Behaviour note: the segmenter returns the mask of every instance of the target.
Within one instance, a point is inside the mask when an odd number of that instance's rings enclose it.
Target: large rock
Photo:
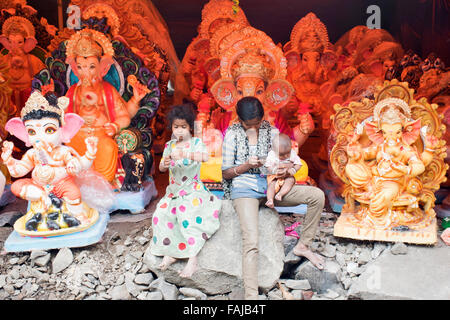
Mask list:
[[[150,284],[149,288],[161,292],[162,296],[164,300],[176,300],[179,292],[177,287],[175,285],[168,283],[162,277],[155,280]]]
[[[52,266],[52,270],[54,274],[58,273],[63,270],[67,268],[73,261],[73,255],[70,249],[66,247],[61,249],[60,249],[58,253],[53,261]]]
[[[122,286],[117,286],[112,289],[110,293],[112,300],[127,300],[131,299],[131,296],[128,291],[126,285],[120,285]]]
[[[152,272],[156,273],[158,277],[163,276],[168,282],[173,283],[180,287],[196,288],[209,295],[215,295],[231,292],[234,288],[243,286],[242,279],[242,241],[239,220],[230,200],[225,200],[223,203],[220,218],[221,225],[219,229],[205,244],[198,256],[198,269],[191,279],[182,279],[177,272],[184,268],[186,260],[178,261],[170,266],[166,271],[162,272],[157,268],[163,258],[153,256],[148,248],[144,256],[144,262]],[[283,244],[284,236],[284,228],[276,211],[263,207],[259,210],[259,285],[263,290],[267,291],[274,287],[283,270],[284,248]]]
[[[450,262],[450,247],[428,247],[408,246],[408,254],[396,255],[386,250],[375,260],[368,264],[366,269],[350,288],[349,293],[349,298],[364,299],[390,299],[446,300],[450,300],[450,274],[449,270]]]
[[[328,288],[338,292],[342,292],[342,287],[340,283],[341,270],[339,264],[333,261],[327,260],[324,269],[320,270],[313,265],[310,261],[305,262],[299,265],[295,272],[295,279],[300,280],[304,279],[309,281],[311,287],[314,292],[323,293],[327,292]]]

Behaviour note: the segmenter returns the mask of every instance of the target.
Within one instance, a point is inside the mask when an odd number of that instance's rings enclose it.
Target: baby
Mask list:
[[[291,190],[295,183],[295,179],[294,174],[301,168],[301,158],[292,150],[291,139],[285,134],[281,134],[273,140],[272,149],[268,154],[266,159],[265,166],[268,170],[267,181],[268,185],[266,206],[272,208],[274,207],[274,199],[281,201],[283,197]],[[287,171],[291,175],[284,178],[278,178],[277,174],[282,174]],[[292,163],[294,167],[290,167]]]

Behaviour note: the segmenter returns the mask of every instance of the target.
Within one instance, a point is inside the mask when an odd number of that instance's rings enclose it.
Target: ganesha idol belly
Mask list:
[[[37,163],[32,173],[32,183],[26,179],[18,180],[13,185],[13,191],[20,190],[20,196],[26,197],[29,201],[28,211],[23,217],[18,220],[14,226],[17,232],[22,235],[35,236],[53,236],[67,234],[83,230],[88,228],[96,222],[99,217],[98,212],[81,201],[80,192],[79,188],[75,182],[75,176],[69,175],[63,161],[54,161],[50,160],[51,163],[43,164]]]

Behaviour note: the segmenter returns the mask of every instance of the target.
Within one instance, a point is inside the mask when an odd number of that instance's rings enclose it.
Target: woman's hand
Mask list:
[[[250,156],[247,162],[249,168],[258,168],[262,166],[263,164],[262,162],[258,160],[258,157],[254,156]]]

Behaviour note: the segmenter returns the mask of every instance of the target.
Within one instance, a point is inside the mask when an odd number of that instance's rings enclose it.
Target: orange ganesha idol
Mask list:
[[[95,136],[98,140],[98,155],[93,164],[93,169],[104,176],[108,182],[113,183],[117,169],[119,151],[118,146],[114,138],[121,130],[129,126],[132,119],[138,111],[140,101],[148,92],[147,88],[138,82],[136,78],[130,77],[130,84],[133,88],[133,97],[126,103],[117,90],[109,82],[102,80],[114,62],[113,57],[114,51],[111,43],[105,35],[100,32],[89,29],[83,29],[75,34],[68,40],[66,61],[71,67],[79,82],[71,86],[66,95],[69,99],[68,112],[74,112],[83,118],[84,123],[79,132],[75,135],[69,145],[82,154],[86,149],[84,141],[88,137]]]
[[[81,127],[85,121],[79,116],[72,113],[63,113],[69,101],[66,97],[58,98],[50,91],[43,96],[39,91],[34,91],[29,98],[21,112],[21,117],[9,120],[5,129],[31,147],[20,160],[14,159],[11,155],[14,146],[12,142],[7,141],[3,142],[3,151],[1,156],[12,177],[22,177],[31,172],[31,179],[27,178],[20,179],[14,182],[11,187],[13,193],[17,196],[30,202],[29,210],[22,219],[23,223],[20,227],[19,233],[45,233],[49,235],[53,233],[62,234],[83,229],[93,224],[98,218],[98,212],[85,204],[82,200],[80,189],[75,178],[85,170],[90,168],[96,155],[98,139],[94,137],[85,138],[87,152],[81,157],[71,148],[62,144],[68,143]]]

